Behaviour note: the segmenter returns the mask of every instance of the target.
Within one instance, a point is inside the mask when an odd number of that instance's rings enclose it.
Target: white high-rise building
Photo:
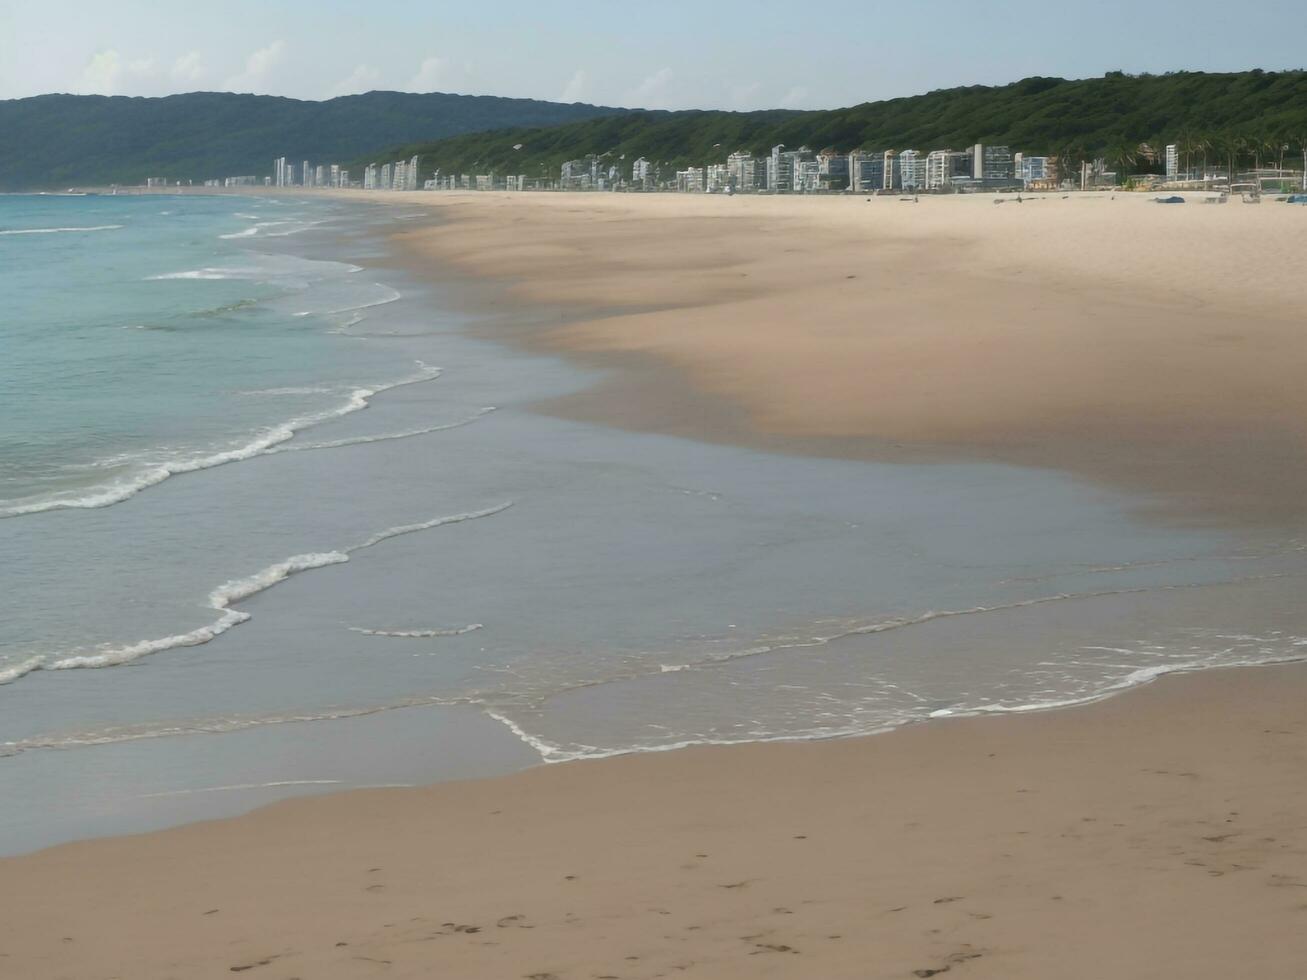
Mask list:
[[[926,185],[926,159],[922,157],[919,151],[910,149],[902,151],[899,155],[900,185],[904,191],[923,189]]]
[[[1179,157],[1177,144],[1168,144],[1165,148],[1165,154],[1166,176],[1168,180],[1174,180],[1178,178],[1179,174]]]
[[[882,190],[892,190],[901,188],[900,171],[900,162],[895,150],[886,150],[883,155]]]
[[[654,177],[653,166],[650,161],[642,157],[634,161],[632,168],[632,183],[645,190],[653,189]]]

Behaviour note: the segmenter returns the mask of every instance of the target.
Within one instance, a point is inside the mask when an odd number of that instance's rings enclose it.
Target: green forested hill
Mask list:
[[[269,175],[274,158],[284,155],[296,161],[345,162],[376,147],[514,126],[549,126],[621,111],[602,107],[482,96],[374,92],[319,102],[226,93],[194,93],[158,98],[55,95],[0,101],[0,189],[47,188],[96,183],[143,183],[146,176],[199,180],[242,174]]]
[[[961,148],[978,141],[1006,143],[1015,150],[1075,157],[1103,154],[1129,167],[1138,161],[1127,159],[1142,142],[1178,142],[1221,161],[1232,149],[1249,160],[1287,142],[1297,149],[1307,137],[1307,71],[1267,72],[1257,70],[1231,74],[1184,73],[1132,76],[1114,72],[1095,79],[1030,78],[1001,87],[973,86],[833,110],[794,112],[637,112],[548,128],[516,129],[392,147],[374,154],[380,160],[423,155],[422,169],[459,173],[523,173],[529,176],[555,175],[561,161],[593,153],[631,160],[640,156],[669,166],[718,162],[736,148],[765,153],[775,143],[819,149]]]

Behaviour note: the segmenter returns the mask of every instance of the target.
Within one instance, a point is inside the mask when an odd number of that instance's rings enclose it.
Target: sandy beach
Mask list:
[[[1203,520],[1277,520],[1303,517],[1307,486],[1307,394],[1298,380],[1307,364],[1307,342],[1301,329],[1307,284],[1290,270],[1307,237],[1301,209],[1276,204],[1162,207],[1145,195],[959,196],[902,202],[898,199],[528,194],[434,197],[438,225],[399,236],[412,261],[505,280],[522,303],[591,312],[544,335],[530,328],[518,338],[627,369],[613,383],[555,404],[552,410],[604,422],[791,451],[878,458],[931,455],[973,457],[1052,467],[1156,493],[1159,513]]]
[[[288,800],[242,816],[143,835],[70,843],[0,863],[0,977],[84,980],[229,977],[322,980],[377,976],[589,980],[811,978],[1300,978],[1307,967],[1307,665],[1177,675],[1085,707],[926,722],[869,738],[694,748],[540,767],[508,777]],[[615,369],[598,387],[541,403],[540,412],[790,453],[868,459],[991,460],[1050,468],[1141,494],[1141,509],[1160,522],[1294,530],[1307,513],[1307,337],[1301,327],[1307,284],[1293,269],[1307,235],[1307,210],[1274,205],[1159,207],[1140,197],[897,199],[714,198],[666,195],[358,195],[343,196],[431,211],[433,220],[396,222],[395,248],[407,269],[442,280],[477,277],[499,298],[487,334]]]
[[[1300,978],[1307,954],[1307,841],[1304,837],[1307,672],[1298,666],[1178,677],[1089,707],[1059,712],[938,722],[868,739],[703,749],[549,767],[502,779],[283,802],[247,816],[143,836],[77,843],[0,863],[0,961],[5,976],[32,978],[218,978],[490,977],[580,980],[669,977],[984,978]]]

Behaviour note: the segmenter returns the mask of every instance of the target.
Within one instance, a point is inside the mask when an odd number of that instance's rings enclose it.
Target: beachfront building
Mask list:
[[[868,152],[863,150],[855,150],[848,155],[849,188],[856,193],[873,193],[883,189],[884,183],[884,169],[885,159],[884,154]]]
[[[307,187],[313,186],[313,171],[309,160],[303,160],[300,172],[302,186]]]
[[[972,178],[976,181],[983,182],[987,185],[999,185],[1012,182],[1015,178],[1013,160],[1009,147],[1002,145],[978,144],[973,147]]]
[[[676,186],[678,191],[684,193],[699,193],[705,191],[706,177],[706,172],[704,168],[691,167],[677,172],[676,177]]]
[[[793,184],[792,169],[792,157],[785,153],[784,144],[776,144],[771,151],[770,162],[768,170],[768,182],[767,189],[774,193],[784,192],[792,189]]]
[[[1179,178],[1179,149],[1177,144],[1168,144],[1165,148],[1165,170],[1167,180],[1175,180]]]
[[[756,157],[746,151],[738,151],[728,156],[727,164],[733,189],[739,192],[757,192],[768,188],[768,162],[766,158]]]
[[[274,160],[274,165],[273,186],[280,187],[289,186],[290,182],[289,178],[293,173],[293,169],[288,163],[287,158],[283,157],[279,157]]]
[[[560,190],[591,190],[596,186],[599,175],[599,162],[597,157],[592,154],[584,158],[564,162],[561,167]]]
[[[795,172],[796,164],[814,159],[811,151],[807,146],[802,146],[795,150],[786,150],[784,144],[778,144],[772,148],[769,165],[767,171],[768,178],[767,189],[774,193],[787,193],[795,190]]]
[[[901,152],[898,157],[900,170],[900,186],[905,191],[916,191],[925,188],[926,168],[926,160],[921,155],[919,151],[909,149]]]
[[[706,169],[706,189],[708,193],[729,193],[733,192],[728,164],[711,164]]]
[[[728,155],[726,163],[730,185],[734,191],[749,192],[760,190],[765,186],[765,179],[761,184],[758,179],[758,162],[748,151],[737,151]]]
[[[968,152],[945,149],[932,151],[926,156],[924,189],[935,191],[949,190],[956,181],[970,179],[973,156]]]
[[[1023,187],[1028,190],[1053,190],[1057,188],[1057,168],[1054,160],[1046,156],[1027,156],[1023,154],[1017,154],[1019,161],[1017,165],[1017,177],[1021,182]]]
[[[822,189],[821,183],[820,164],[815,160],[796,160],[794,164],[793,179],[793,190],[797,193],[812,193]]]
[[[652,163],[644,157],[640,157],[632,164],[632,186],[642,190],[652,190],[655,182],[654,175],[654,169]]]
[[[901,188],[901,180],[900,161],[896,150],[890,149],[883,152],[882,185],[882,189],[887,191]]]
[[[849,188],[849,156],[840,153],[833,148],[827,148],[817,154],[816,162],[818,166],[818,177],[820,189],[841,191]]]

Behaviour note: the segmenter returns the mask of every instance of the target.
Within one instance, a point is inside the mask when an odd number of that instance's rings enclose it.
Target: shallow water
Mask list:
[[[232,812],[290,793],[503,772],[529,764],[691,744],[871,732],[948,713],[1020,710],[1092,699],[1171,670],[1298,658],[1307,640],[1296,597],[1307,563],[1293,534],[1162,528],[1137,517],[1142,501],[1049,472],[980,464],[887,464],[789,457],[552,419],[529,406],[594,381],[594,373],[473,338],[436,290],[374,265],[381,246],[340,232],[380,231],[391,215],[326,202],[228,198],[0,199],[0,228],[123,226],[111,230],[0,237],[0,295],[23,315],[4,321],[3,391],[26,410],[3,430],[0,568],[0,851]],[[29,249],[31,241],[57,240],[57,253]]]

